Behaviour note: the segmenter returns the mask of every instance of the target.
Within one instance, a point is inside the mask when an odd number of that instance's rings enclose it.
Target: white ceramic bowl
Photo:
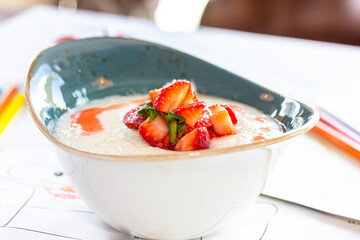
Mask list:
[[[82,199],[88,207],[114,228],[141,237],[153,239],[191,239],[205,236],[215,231],[223,223],[234,208],[245,208],[256,200],[264,186],[272,164],[278,156],[286,140],[310,130],[318,120],[318,115],[313,109],[304,104],[276,93],[203,61],[183,53],[152,43],[129,39],[95,38],[62,43],[44,51],[35,59],[29,71],[26,87],[27,102],[35,123],[48,139],[55,144],[64,170]],[[66,145],[55,138],[52,133],[57,120],[67,110],[75,107],[78,103],[116,94],[125,95],[136,93],[144,93],[161,85],[173,78],[186,78],[195,82],[201,93],[223,97],[250,105],[276,118],[283,123],[287,131],[280,137],[235,147],[172,154],[144,156],[117,156],[89,153]],[[101,88],[94,83],[101,76],[112,82],[107,88]]]

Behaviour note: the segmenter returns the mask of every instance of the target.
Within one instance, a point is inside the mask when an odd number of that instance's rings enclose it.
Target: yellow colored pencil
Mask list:
[[[25,101],[25,98],[23,94],[19,93],[14,96],[6,107],[2,112],[0,116],[0,133],[4,130],[6,126],[19,109],[21,108]]]

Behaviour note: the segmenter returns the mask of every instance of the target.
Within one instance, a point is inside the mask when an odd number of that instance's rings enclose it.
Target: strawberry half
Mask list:
[[[174,146],[171,145],[170,141],[170,137],[168,134],[164,139],[157,143],[154,147],[157,147],[168,150],[174,150]]]
[[[237,124],[238,121],[234,112],[230,106],[226,104],[221,104],[220,106],[225,108],[228,112],[233,124]]]
[[[166,140],[166,136],[170,135],[169,134],[169,129],[166,121],[167,120],[163,119],[159,114],[153,121],[149,123],[149,118],[148,118],[140,125],[139,129],[139,133],[145,141],[149,143],[150,146],[156,147],[167,148]]]
[[[157,96],[161,89],[156,89],[149,91],[149,96],[152,103],[154,103],[155,100]]]
[[[134,129],[138,129],[141,124],[147,119],[147,116],[145,115],[140,115],[136,112],[142,107],[140,106],[137,107],[132,109],[126,113],[123,119],[123,123],[129,128]]]
[[[167,113],[171,110],[175,109],[179,107],[183,101],[187,93],[191,86],[190,82],[189,82],[185,80],[175,80],[165,85],[161,89],[157,95],[156,98],[153,103],[153,106],[156,110]]]
[[[204,127],[208,128],[210,134],[210,138],[216,137],[216,135],[213,129],[212,128],[212,124],[210,119],[210,115],[209,110],[206,109],[202,111],[202,112],[198,118],[194,126],[192,127],[190,127],[188,126],[184,134],[186,135],[192,131],[197,128]],[[212,129],[212,131],[210,130]]]
[[[213,125],[216,134],[222,136],[227,135],[231,135],[236,134],[231,118],[229,115],[228,111],[223,107],[217,104],[210,106],[209,108],[211,112],[210,119]]]
[[[194,126],[196,128],[203,127],[207,127],[207,128],[212,126],[212,124],[210,118],[210,114],[208,110],[203,110]]]
[[[179,151],[187,151],[204,149],[208,149],[210,146],[210,138],[209,133],[206,127],[202,127],[194,130],[188,134],[182,137],[175,146],[174,150]]]
[[[210,139],[217,138],[218,136],[215,132],[214,128],[213,127],[209,127],[208,130],[210,137]]]
[[[182,117],[185,118],[185,122],[188,126],[192,127],[194,126],[206,105],[206,103],[204,102],[196,102],[194,103],[193,103],[184,107],[178,108],[173,111],[173,113]]]
[[[198,102],[198,100],[195,92],[192,87],[190,87],[183,101],[180,106],[181,107],[183,107],[193,103]]]

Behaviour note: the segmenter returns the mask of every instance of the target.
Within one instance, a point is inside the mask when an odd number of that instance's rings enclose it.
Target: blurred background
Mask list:
[[[0,21],[5,19],[36,4],[44,4],[70,8],[105,12],[143,18],[154,21],[158,27],[165,31],[184,32],[196,30],[200,25],[276,35],[323,41],[347,44],[360,46],[360,0],[100,0],[0,0]]]

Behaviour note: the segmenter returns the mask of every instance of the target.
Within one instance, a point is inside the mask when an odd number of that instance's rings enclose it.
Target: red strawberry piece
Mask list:
[[[181,107],[183,107],[193,103],[198,102],[198,100],[195,92],[192,87],[190,87],[183,101],[180,106]]]
[[[129,128],[134,129],[138,129],[141,124],[147,119],[147,116],[145,115],[140,115],[136,112],[142,107],[140,106],[137,107],[132,109],[126,113],[123,119],[123,123]]]
[[[212,124],[210,118],[210,114],[208,110],[203,110],[203,111],[198,118],[198,119],[193,127],[191,127],[187,126],[187,128],[184,134],[186,135],[192,131],[197,128],[204,127],[208,128],[210,136],[210,138],[217,137],[217,136],[214,131],[212,127]]]
[[[207,128],[212,126],[212,124],[210,118],[210,114],[208,110],[203,110],[194,126],[196,128],[203,127],[207,127]]]
[[[174,148],[175,147],[170,144],[170,137],[168,134],[166,137],[159,142],[153,142],[152,145],[153,147],[157,147],[168,150],[173,150]]]
[[[139,129],[139,133],[146,142],[151,146],[156,147],[160,147],[165,148],[166,143],[165,139],[169,134],[169,129],[166,121],[167,120],[163,119],[159,114],[154,120],[149,123],[149,118],[144,121],[140,126]]]
[[[185,122],[188,126],[192,127],[194,126],[206,105],[206,103],[202,101],[203,102],[196,102],[191,104],[184,107],[175,109],[173,112],[174,113],[184,118],[185,118]]]
[[[149,96],[152,103],[154,103],[155,100],[157,96],[161,89],[156,89],[149,91]]]
[[[220,106],[225,108],[228,112],[230,117],[233,124],[237,124],[238,121],[235,114],[233,110],[230,106],[225,104],[221,104]]]
[[[209,107],[210,111],[211,111],[210,118],[211,121],[216,134],[221,136],[230,135],[236,134],[232,121],[227,110],[223,107],[217,104],[216,104]]]
[[[215,132],[214,128],[213,127],[209,127],[208,130],[210,137],[210,139],[217,138],[218,136]]]
[[[187,126],[185,131],[183,135],[186,135],[190,133],[191,132],[196,129],[195,127],[191,127]]]
[[[153,106],[156,110],[161,111],[167,113],[171,110],[178,108],[183,101],[188,91],[191,86],[190,82],[189,82],[185,80],[175,80],[165,85],[161,89],[157,95],[155,101],[153,102]]]
[[[194,130],[188,134],[182,137],[175,146],[174,150],[179,151],[188,151],[204,149],[208,149],[210,146],[210,138],[209,133],[206,127],[202,127]]]
[[[160,146],[159,147],[164,149],[173,150],[174,147],[170,144],[170,137],[168,134],[162,141]]]

